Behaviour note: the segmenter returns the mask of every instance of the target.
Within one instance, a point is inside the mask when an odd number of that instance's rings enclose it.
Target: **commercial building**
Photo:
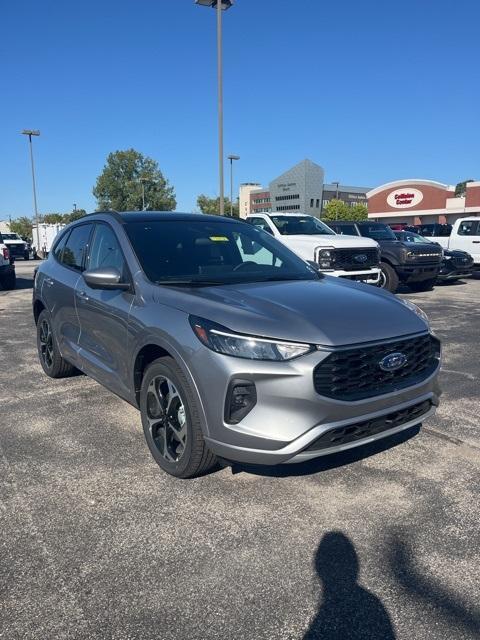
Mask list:
[[[438,222],[451,224],[461,217],[475,215],[480,215],[480,182],[469,182],[466,186],[466,193],[464,197],[455,197],[455,187],[435,181],[422,179],[410,179],[390,182],[371,190],[367,194],[367,202],[369,218],[388,223],[425,224]]]
[[[240,216],[244,218],[251,213],[290,212],[300,212],[320,217],[325,204],[336,196],[350,204],[366,201],[367,188],[344,186],[336,183],[332,184],[324,184],[324,169],[319,165],[309,160],[305,159],[275,179],[270,182],[268,190],[255,183],[245,183],[240,186]]]

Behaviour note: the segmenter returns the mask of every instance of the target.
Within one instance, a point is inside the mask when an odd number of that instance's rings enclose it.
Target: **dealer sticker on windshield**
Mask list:
[[[214,242],[229,242],[229,241],[228,237],[222,236],[210,236],[209,239]]]

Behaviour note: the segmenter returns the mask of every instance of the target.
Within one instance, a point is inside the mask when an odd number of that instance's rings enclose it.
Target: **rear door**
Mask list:
[[[62,356],[73,364],[78,364],[78,340],[80,331],[79,322],[75,306],[75,288],[83,270],[90,236],[94,225],[88,222],[74,227],[62,237],[55,247],[52,265],[48,267],[42,275],[41,288],[41,296],[51,314],[53,330]]]
[[[89,270],[105,267],[115,267],[122,275],[122,281],[132,283],[131,290],[92,289],[82,277],[78,280],[75,294],[77,311],[80,323],[80,332],[79,343],[82,368],[86,373],[118,394],[126,398],[130,396],[127,364],[128,358],[128,319],[134,296],[133,282],[125,259],[115,232],[109,223],[96,223],[89,249],[86,266]]]
[[[465,220],[460,223],[458,229],[458,236],[455,240],[451,235],[450,242],[450,248],[460,249],[469,253],[473,256],[475,263],[480,263],[480,220]],[[454,239],[454,247],[452,241]]]

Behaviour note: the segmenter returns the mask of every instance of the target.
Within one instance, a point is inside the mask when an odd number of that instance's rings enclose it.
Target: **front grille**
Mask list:
[[[305,451],[317,451],[339,446],[370,437],[389,430],[415,420],[419,420],[431,409],[432,403],[428,400],[412,406],[381,416],[357,423],[331,429],[327,431],[311,444]]]
[[[417,264],[431,264],[429,263],[437,264],[441,262],[442,256],[441,252],[434,252],[421,251],[417,252],[411,252],[407,259]]]
[[[353,270],[368,269],[379,264],[379,252],[374,248],[360,248],[356,249],[334,249],[335,260],[334,265],[335,269],[348,270]]]
[[[453,256],[451,260],[451,262],[456,266],[454,267],[466,268],[470,267],[473,263],[473,259],[466,257]]]
[[[314,369],[314,386],[318,394],[336,399],[350,401],[373,397],[417,384],[432,374],[438,366],[440,357],[440,342],[429,334],[418,337],[403,339],[368,347],[359,347],[334,351]],[[406,363],[399,369],[392,371],[384,371],[380,366],[380,362],[387,356],[397,352],[406,355]]]

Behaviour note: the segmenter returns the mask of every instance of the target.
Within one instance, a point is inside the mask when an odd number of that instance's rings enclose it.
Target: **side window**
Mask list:
[[[459,235],[468,236],[476,235],[477,233],[477,229],[478,223],[475,221],[465,221],[460,224],[458,232]]]
[[[62,255],[64,247],[65,247],[66,241],[69,236],[69,232],[68,232],[64,234],[56,244],[53,250],[53,254],[56,260],[60,262],[62,261]]]
[[[252,218],[251,221],[253,225],[273,235],[273,233],[268,224],[263,218]]]
[[[91,230],[93,225],[91,224],[83,224],[73,228],[65,244],[61,257],[61,261],[64,265],[82,272],[84,268],[84,258],[86,251]]]
[[[106,224],[97,224],[95,230],[94,236],[90,246],[88,266],[89,269],[95,269],[105,267],[116,268],[124,278],[126,274],[126,267],[124,258],[117,238],[111,227]]]

